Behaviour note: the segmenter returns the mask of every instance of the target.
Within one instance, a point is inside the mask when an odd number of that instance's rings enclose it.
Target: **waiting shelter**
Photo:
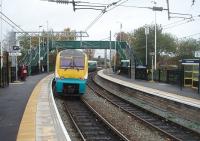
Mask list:
[[[184,82],[184,86],[187,87],[191,87],[197,89],[198,89],[199,85],[199,70],[200,72],[199,63],[200,63],[199,59],[183,59],[181,63],[183,66]]]

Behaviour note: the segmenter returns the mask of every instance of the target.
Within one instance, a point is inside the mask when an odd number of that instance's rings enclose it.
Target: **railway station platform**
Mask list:
[[[10,84],[8,87],[4,88],[0,88],[0,139],[5,139],[3,140],[11,141],[16,140],[16,138],[19,126],[28,100],[35,86],[39,81],[39,80],[47,75],[48,74],[40,74],[42,75],[31,76],[27,77],[27,80],[23,82],[14,83],[10,83]]]
[[[122,76],[112,73],[112,71],[108,70],[102,70],[98,72],[98,75],[104,78],[119,84],[132,88],[138,90],[165,98],[175,101],[193,106],[200,108],[200,93],[199,95],[196,89],[186,88],[182,88],[182,91],[179,86],[163,83],[147,81],[143,80],[138,80],[132,79]]]
[[[26,81],[22,82],[15,83],[11,83],[9,87],[0,90],[0,139],[8,141],[18,140],[19,141],[31,141],[54,140],[66,140],[66,139],[70,141],[68,134],[64,128],[64,126],[61,121],[61,119],[58,115],[58,111],[57,111],[53,97],[51,89],[51,82],[53,75],[47,74],[39,74],[41,75],[29,76]]]
[[[196,90],[185,88],[181,90],[179,86],[162,83],[154,82],[147,82],[149,81],[131,79],[126,77],[115,74],[107,69],[108,70],[104,70],[98,71],[98,75],[94,79],[96,83],[108,91],[118,96],[123,98],[132,103],[147,110],[159,115],[164,118],[171,121],[181,125],[185,127],[200,133],[200,114],[199,116],[200,108],[200,94],[198,94]]]
[[[69,141],[71,140],[62,122],[55,105],[55,101],[53,99],[52,90],[50,89],[53,76],[52,74],[39,74],[41,75],[29,76],[26,81],[18,83],[11,83],[9,87],[1,89],[0,90],[0,139],[3,139],[7,141],[11,141],[15,140],[20,141],[39,141],[46,140],[65,141],[65,140]],[[98,75],[104,78],[120,84],[131,88],[140,90],[167,98],[173,100],[188,104],[196,107],[200,108],[200,95],[195,90],[184,88],[181,91],[179,87],[162,83],[150,82],[139,80],[130,79],[119,75],[114,74],[106,70],[103,71],[99,71]]]

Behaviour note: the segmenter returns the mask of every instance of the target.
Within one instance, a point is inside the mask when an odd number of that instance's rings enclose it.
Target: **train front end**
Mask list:
[[[64,95],[77,96],[85,94],[86,88],[86,84],[88,75],[88,71],[87,56],[83,52],[76,50],[64,50],[57,55],[56,63],[55,76],[55,90],[58,95]]]

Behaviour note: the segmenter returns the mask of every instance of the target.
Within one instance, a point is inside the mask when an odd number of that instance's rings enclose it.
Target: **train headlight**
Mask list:
[[[82,77],[79,78],[82,80],[84,80],[84,78]]]

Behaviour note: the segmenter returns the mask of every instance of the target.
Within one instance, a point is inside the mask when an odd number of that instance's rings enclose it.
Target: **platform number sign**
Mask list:
[[[195,51],[195,57],[200,57],[200,51]]]
[[[13,50],[20,50],[20,47],[18,46],[13,46]]]

